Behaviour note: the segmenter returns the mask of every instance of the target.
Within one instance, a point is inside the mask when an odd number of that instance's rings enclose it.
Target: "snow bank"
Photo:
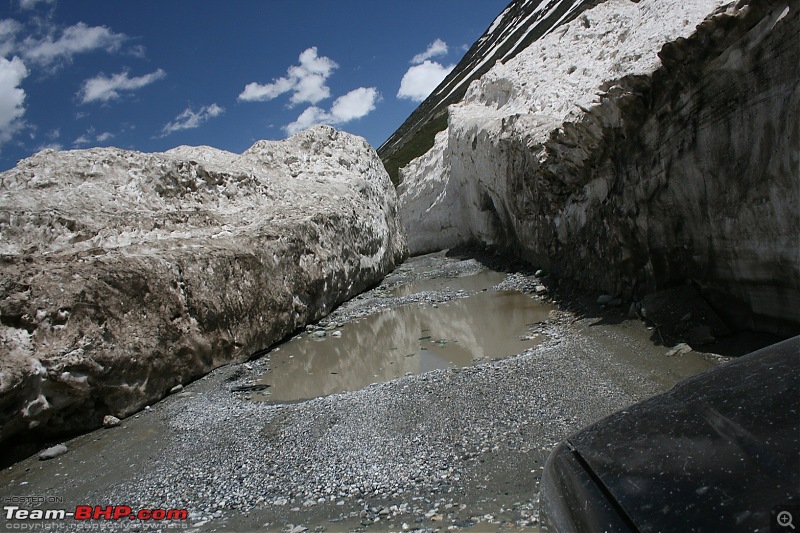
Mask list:
[[[694,281],[741,325],[786,332],[797,331],[800,317],[800,267],[798,263],[798,175],[800,147],[797,62],[798,11],[792,2],[738,2],[736,6],[715,0],[684,2],[672,0],[608,0],[547,34],[505,64],[498,64],[470,87],[463,102],[450,107],[448,129],[438,136],[433,150],[401,170],[400,209],[413,254],[475,241],[507,248],[544,267],[596,289],[637,298],[664,286]]]
[[[240,155],[205,147],[180,147],[165,153],[147,154],[110,148],[63,152],[43,151],[0,175],[0,397],[0,442],[98,427],[106,414],[124,417],[167,394],[172,387],[190,381],[227,362],[245,360],[378,281],[406,256],[405,238],[397,220],[396,199],[390,180],[374,150],[363,140],[320,125],[283,141],[261,141]]]

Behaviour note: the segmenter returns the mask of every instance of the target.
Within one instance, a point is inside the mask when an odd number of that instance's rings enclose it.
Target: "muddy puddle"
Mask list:
[[[389,291],[391,295],[399,297],[407,296],[425,291],[439,291],[447,289],[456,290],[462,290],[468,293],[473,293],[487,289],[502,282],[507,277],[505,273],[490,270],[486,270],[475,274],[457,277],[441,277],[426,279],[415,280],[398,286]]]
[[[470,296],[438,304],[416,303],[389,309],[346,324],[334,331],[319,332],[299,335],[270,352],[270,371],[259,379],[258,384],[269,385],[265,392],[252,395],[254,399],[275,402],[289,402],[360,389],[372,383],[388,381],[410,374],[418,374],[437,369],[467,366],[516,355],[540,342],[542,337],[529,332],[531,326],[547,319],[552,307],[522,293],[514,291],[496,291],[489,288],[503,280],[506,275],[496,272],[484,272],[470,276],[417,281],[394,290],[398,296],[424,291],[449,289],[463,292]]]

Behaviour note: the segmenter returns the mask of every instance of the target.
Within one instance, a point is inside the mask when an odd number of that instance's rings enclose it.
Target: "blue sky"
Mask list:
[[[376,148],[397,128],[506,6],[509,0],[411,0],[385,2],[373,0],[173,0],[151,1],[0,0],[0,171],[13,167],[18,160],[44,148],[67,149],[108,146],[145,151],[161,151],[180,145],[206,145],[241,153],[258,139],[280,139],[311,124],[323,122],[365,138]]]

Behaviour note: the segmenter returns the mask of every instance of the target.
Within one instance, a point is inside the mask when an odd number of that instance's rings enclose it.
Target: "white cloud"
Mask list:
[[[29,67],[39,67],[54,71],[73,60],[75,55],[99,51],[104,51],[109,53],[118,52],[126,42],[130,40],[128,36],[122,33],[117,33],[104,26],[90,26],[82,21],[65,28],[53,23],[51,18],[44,18],[32,15],[24,24],[12,19],[0,19],[0,56],[7,57],[17,55],[24,59]],[[127,54],[137,57],[144,57],[145,50],[142,45],[133,45],[124,50]],[[31,9],[38,3],[56,3],[48,0],[36,0],[28,2],[21,2],[21,8]]]
[[[423,101],[444,79],[453,69],[455,65],[444,66],[430,59],[448,54],[448,46],[442,39],[435,39],[425,51],[413,57],[411,61],[414,65],[407,70],[402,79],[397,97],[419,102]]]
[[[91,27],[82,22],[80,22],[63,30],[62,35],[55,40],[51,34],[43,39],[26,38],[20,45],[20,51],[25,59],[38,64],[49,66],[61,59],[70,61],[75,54],[101,50],[112,52],[119,50],[122,44],[128,38],[125,34],[115,33],[104,26],[95,26]]]
[[[296,121],[283,128],[290,135],[316,124],[340,125],[364,117],[374,110],[381,97],[375,87],[368,88],[360,87],[338,98],[333,104],[328,112],[316,106],[312,106],[303,111]]]
[[[330,123],[331,115],[320,108],[312,106],[304,110],[295,122],[293,122],[284,127],[284,130],[290,135],[314,125],[317,124]]]
[[[439,63],[426,60],[421,64],[410,67],[401,80],[400,88],[397,94],[397,98],[404,98],[419,102],[423,101],[442,81],[453,69],[456,65],[443,66]]]
[[[20,7],[27,10],[34,9],[37,4],[43,3],[50,4],[54,4],[56,0],[20,0]]]
[[[318,74],[310,74],[304,73],[303,77],[299,78],[293,89],[294,91],[290,100],[293,105],[304,103],[310,103],[315,104],[330,97],[330,90],[325,84],[326,76]]]
[[[2,19],[0,22],[0,39],[6,40],[7,39],[12,38],[23,29],[23,25],[13,19]]]
[[[283,127],[284,132],[292,134],[316,124],[340,125],[364,117],[375,109],[376,104],[381,98],[376,88],[360,87],[336,99],[328,111],[316,105],[331,96],[330,88],[326,85],[327,80],[338,67],[337,63],[327,57],[319,56],[317,47],[310,47],[299,55],[299,64],[289,67],[285,76],[273,79],[272,83],[262,84],[256,82],[248,83],[238,97],[239,101],[268,101],[291,92],[290,106],[305,103],[313,104],[303,111],[295,121]]]
[[[131,56],[141,59],[146,59],[146,46],[139,44],[131,46],[127,47],[125,53]]]
[[[430,44],[425,52],[416,55],[411,61],[414,64],[420,64],[434,57],[448,54],[448,46],[442,39],[437,39],[432,43]]]
[[[49,144],[44,144],[39,146],[35,148],[34,152],[39,152],[43,150],[49,150],[60,151],[64,148],[62,144],[58,143],[47,143]]]
[[[198,128],[204,122],[211,118],[216,117],[224,113],[224,108],[214,103],[210,105],[202,107],[196,112],[190,108],[186,109],[178,115],[175,119],[164,126],[161,133],[162,138],[176,131]]]
[[[17,45],[15,41],[16,36],[24,27],[18,22],[12,19],[4,19],[0,21],[0,57],[6,57],[12,54],[16,49]]]
[[[92,144],[93,141],[91,137],[87,134],[83,134],[77,138],[73,142],[73,146],[76,147],[80,147]]]
[[[379,98],[379,94],[376,88],[366,88],[362,87],[352,91],[337,99],[333,104],[331,108],[331,114],[337,121],[337,123],[342,123],[361,118],[365,116],[375,109],[375,105]]]
[[[24,125],[21,118],[26,111],[23,105],[25,98],[25,92],[20,86],[23,79],[28,75],[28,71],[23,61],[18,56],[10,60],[0,57],[0,145],[10,140]]]
[[[110,132],[105,132],[95,135],[96,131],[94,127],[89,127],[85,133],[81,135],[72,142],[73,147],[78,148],[89,145],[97,146],[100,143],[105,143],[116,136]]]
[[[332,73],[338,66],[334,61],[326,57],[320,57],[316,47],[311,47],[302,52],[299,57],[300,64],[288,68],[286,76],[278,78],[267,84],[261,84],[254,82],[247,84],[238,99],[244,101],[268,101],[288,92],[292,92],[291,101],[293,105],[304,103],[316,104],[330,96],[330,90],[325,83]]]
[[[167,75],[161,68],[151,73],[142,76],[130,78],[127,71],[108,77],[101,75],[84,81],[82,89],[78,94],[81,98],[83,104],[95,101],[101,101],[105,102],[116,99],[120,97],[119,91],[133,91],[146,86],[165,77]]]
[[[248,101],[266,101],[271,100],[292,89],[294,83],[287,78],[280,78],[269,84],[261,85],[256,82],[252,82],[246,85],[245,88],[238,98],[239,100]]]

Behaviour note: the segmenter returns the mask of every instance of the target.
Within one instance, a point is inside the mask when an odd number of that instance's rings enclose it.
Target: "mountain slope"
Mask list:
[[[398,170],[413,159],[425,153],[432,147],[435,134],[447,127],[447,106],[462,100],[470,83],[483,75],[497,62],[507,62],[531,44],[557,27],[574,19],[587,9],[605,0],[513,0],[493,22],[487,30],[472,46],[454,69],[431,94],[409,117],[393,135],[377,150],[394,183],[398,184]]]

